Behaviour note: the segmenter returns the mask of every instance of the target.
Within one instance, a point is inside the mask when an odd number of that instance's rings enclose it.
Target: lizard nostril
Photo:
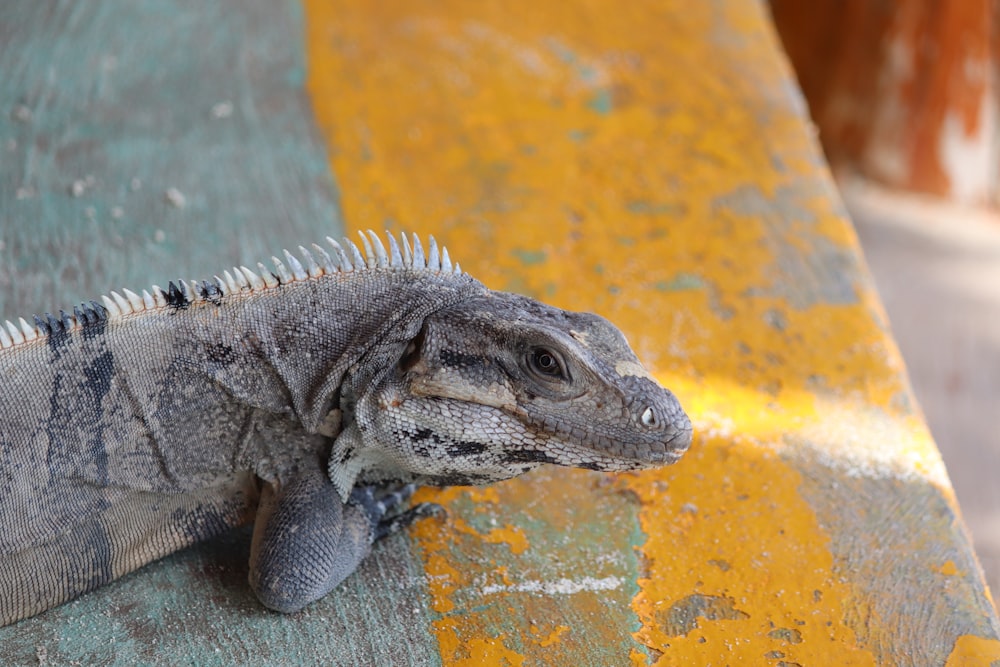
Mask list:
[[[641,422],[646,426],[651,427],[656,426],[657,422],[655,413],[651,407],[647,407],[641,416]]]

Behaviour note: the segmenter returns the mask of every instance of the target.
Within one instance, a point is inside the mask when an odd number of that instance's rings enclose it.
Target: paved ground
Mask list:
[[[844,183],[844,195],[859,232],[862,245],[889,314],[895,334],[911,374],[911,380],[946,463],[965,518],[975,540],[977,552],[995,596],[1000,592],[1000,331],[1000,214],[946,205],[925,198],[896,195],[854,183]]]

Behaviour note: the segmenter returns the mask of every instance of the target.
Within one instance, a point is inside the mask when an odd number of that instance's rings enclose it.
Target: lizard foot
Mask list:
[[[389,489],[373,486],[356,487],[352,492],[349,502],[361,508],[368,517],[372,527],[373,542],[398,532],[419,519],[432,516],[442,516],[446,510],[437,503],[420,503],[410,509],[396,513],[392,513],[410,500],[416,488],[413,483],[397,488]]]

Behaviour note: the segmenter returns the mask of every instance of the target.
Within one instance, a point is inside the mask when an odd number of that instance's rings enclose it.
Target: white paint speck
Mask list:
[[[16,121],[26,123],[32,119],[32,112],[30,108],[23,104],[19,104],[14,107],[11,113],[12,118]]]
[[[183,209],[186,205],[186,198],[182,192],[176,188],[171,187],[166,190],[165,195],[167,202],[176,208]]]
[[[166,236],[165,232],[161,229],[155,230],[153,238],[155,243],[162,243],[166,240]]]
[[[71,184],[70,189],[70,194],[74,197],[80,197],[85,193],[86,189],[86,182],[82,179],[77,179]]]
[[[211,113],[212,117],[216,119],[224,119],[232,116],[234,109],[232,102],[228,101],[223,101],[212,106]]]
[[[575,580],[565,578],[553,581],[530,580],[511,585],[498,584],[483,587],[481,592],[484,596],[502,592],[521,592],[545,595],[569,595],[581,592],[590,592],[616,590],[622,586],[623,582],[620,577],[611,576],[602,578],[586,577]]]

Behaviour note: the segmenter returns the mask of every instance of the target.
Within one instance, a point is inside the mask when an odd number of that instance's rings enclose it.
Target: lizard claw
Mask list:
[[[432,516],[440,517],[445,514],[444,508],[436,503],[420,503],[396,516],[380,521],[374,532],[374,540],[376,541],[400,531],[419,519]]]
[[[357,487],[352,491],[349,502],[361,508],[368,517],[372,530],[372,543],[400,531],[419,519],[431,516],[440,516],[444,514],[444,508],[435,503],[420,503],[410,509],[394,514],[392,513],[406,503],[412,496],[416,488],[413,483],[398,488],[386,489],[370,485]]]

